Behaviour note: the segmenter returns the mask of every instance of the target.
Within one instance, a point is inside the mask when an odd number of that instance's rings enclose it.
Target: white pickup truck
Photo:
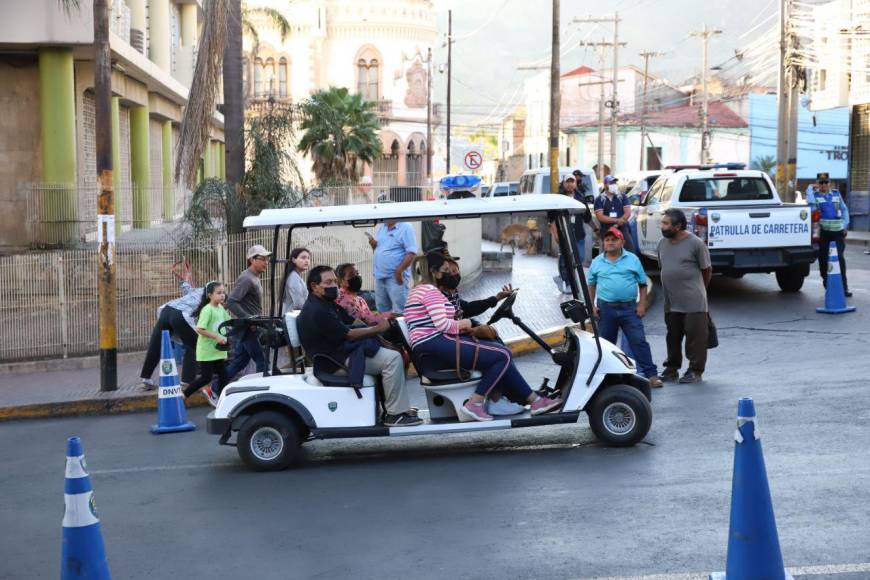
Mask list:
[[[817,258],[818,215],[806,205],[782,203],[769,177],[762,171],[742,169],[742,165],[729,164],[724,166],[680,168],[672,174],[659,178],[639,207],[635,208],[640,251],[645,262],[657,262],[657,246],[662,237],[660,223],[664,210],[677,207],[686,214],[689,230],[706,242],[710,252],[714,272],[738,278],[747,273],[774,273],[782,292],[799,292],[812,264]]]

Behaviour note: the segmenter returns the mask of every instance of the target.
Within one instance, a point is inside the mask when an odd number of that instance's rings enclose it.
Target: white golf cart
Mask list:
[[[575,423],[584,410],[597,439],[610,446],[631,446],[643,439],[650,428],[652,419],[650,387],[646,379],[636,374],[633,361],[613,345],[599,337],[594,317],[591,321],[592,333],[581,329],[588,316],[589,295],[583,270],[574,254],[573,228],[569,226],[569,215],[584,211],[582,204],[566,196],[533,194],[498,198],[445,200],[354,206],[266,210],[244,221],[245,228],[273,230],[275,252],[271,258],[272,315],[233,323],[262,326],[261,340],[271,361],[271,372],[251,374],[225,387],[214,411],[207,416],[207,432],[220,436],[220,444],[235,445],[243,461],[256,470],[278,470],[297,463],[302,459],[301,443],[314,439],[427,435]],[[380,423],[381,396],[377,377],[366,376],[361,388],[350,387],[345,373],[319,372],[317,357],[309,362],[301,352],[296,323],[297,311],[287,313],[275,312],[282,299],[273,290],[284,287],[283,280],[275,280],[276,265],[288,261],[294,229],[339,226],[370,227],[381,222],[467,219],[503,214],[539,214],[556,221],[560,247],[573,273],[570,282],[573,297],[560,305],[567,320],[562,343],[553,349],[514,314],[512,307],[518,295],[516,291],[498,306],[489,323],[508,318],[549,353],[559,374],[555,384],[545,389],[547,395],[563,397],[564,403],[560,410],[537,416],[526,413],[486,422],[464,422],[456,411],[473,393],[481,374],[473,369],[433,368],[411,354],[429,408],[418,411],[425,423],[411,427],[387,427]],[[278,369],[277,349],[289,346],[294,355],[290,368]],[[409,353],[405,321],[399,318],[392,330]],[[279,258],[278,240],[282,228],[288,229],[285,254]]]

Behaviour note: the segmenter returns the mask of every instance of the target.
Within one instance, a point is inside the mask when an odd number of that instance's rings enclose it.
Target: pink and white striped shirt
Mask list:
[[[439,289],[430,284],[423,284],[413,288],[408,295],[404,311],[404,317],[409,329],[409,337],[412,348],[441,334],[456,336],[459,331],[459,322],[454,320],[455,308]]]

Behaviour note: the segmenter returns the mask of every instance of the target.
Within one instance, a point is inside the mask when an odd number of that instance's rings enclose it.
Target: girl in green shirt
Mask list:
[[[230,314],[224,306],[226,295],[225,287],[221,282],[213,281],[206,285],[199,305],[193,313],[193,317],[197,320],[196,331],[198,335],[196,350],[196,359],[201,373],[184,389],[184,396],[189,397],[205,386],[203,393],[212,405],[215,406],[220,393],[228,381],[225,368],[228,355],[227,350],[217,347],[227,344],[227,338],[217,332],[220,324],[230,319]],[[209,384],[217,375],[217,392],[213,392]]]

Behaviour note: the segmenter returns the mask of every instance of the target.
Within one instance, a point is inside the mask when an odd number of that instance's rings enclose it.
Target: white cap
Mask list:
[[[261,245],[255,245],[251,246],[247,252],[246,259],[250,259],[256,256],[261,256],[265,257],[271,255],[271,252],[267,251],[265,247]]]
[[[371,177],[367,175],[364,175],[360,178],[359,183],[361,185],[372,185],[373,182]]]

